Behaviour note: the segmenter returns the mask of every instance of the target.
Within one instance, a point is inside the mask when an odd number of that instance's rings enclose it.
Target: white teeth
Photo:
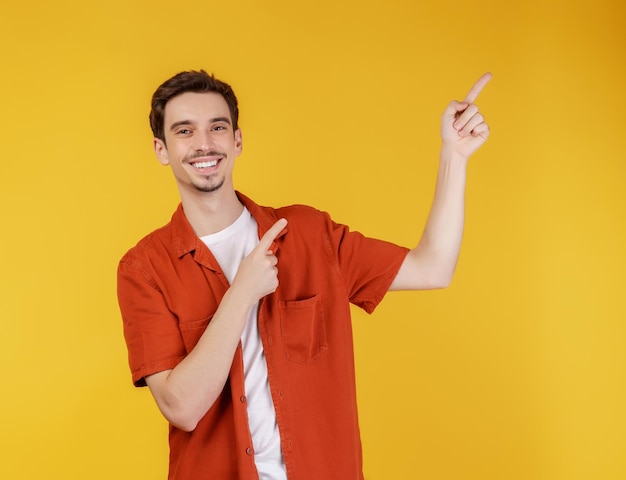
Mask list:
[[[202,169],[203,168],[209,168],[214,166],[217,165],[217,160],[212,160],[214,161],[201,162],[197,162],[192,165],[195,166],[193,167]]]

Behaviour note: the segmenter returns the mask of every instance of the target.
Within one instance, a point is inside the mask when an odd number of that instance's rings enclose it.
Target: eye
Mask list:
[[[187,135],[191,133],[191,130],[186,128],[183,128],[176,131],[177,136],[178,135]]]
[[[213,129],[217,131],[227,130],[225,129],[227,128],[223,125],[216,125]]]

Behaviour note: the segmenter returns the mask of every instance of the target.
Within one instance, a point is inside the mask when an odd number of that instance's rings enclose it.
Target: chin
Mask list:
[[[222,188],[225,182],[225,179],[220,180],[222,181],[216,182],[212,182],[209,184],[206,183],[202,184],[194,184],[194,186],[198,191],[206,193],[211,193],[216,191]]]

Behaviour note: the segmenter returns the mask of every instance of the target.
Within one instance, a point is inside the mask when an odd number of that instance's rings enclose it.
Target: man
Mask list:
[[[201,71],[182,72],[163,83],[153,95],[150,119],[157,159],[172,169],[182,200],[170,223],[144,238],[122,258],[118,271],[118,295],[134,385],[147,385],[166,419],[170,422],[170,480],[235,479],[363,479],[357,410],[349,302],[372,312],[388,290],[414,290],[446,287],[451,280],[459,254],[464,220],[464,190],[467,159],[487,140],[489,130],[473,101],[491,76],[485,73],[462,102],[451,102],[442,117],[440,166],[434,200],[420,243],[411,250],[364,236],[332,221],[328,214],[299,205],[276,209],[259,206],[234,189],[232,173],[235,160],[242,150],[242,133],[238,126],[238,103],[230,86]]]

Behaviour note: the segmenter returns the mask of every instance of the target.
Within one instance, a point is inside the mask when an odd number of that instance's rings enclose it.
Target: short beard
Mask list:
[[[220,182],[216,184],[202,185],[198,185],[194,184],[194,187],[199,191],[205,193],[210,193],[214,192],[218,190],[223,186],[225,182],[225,178],[222,178]]]

